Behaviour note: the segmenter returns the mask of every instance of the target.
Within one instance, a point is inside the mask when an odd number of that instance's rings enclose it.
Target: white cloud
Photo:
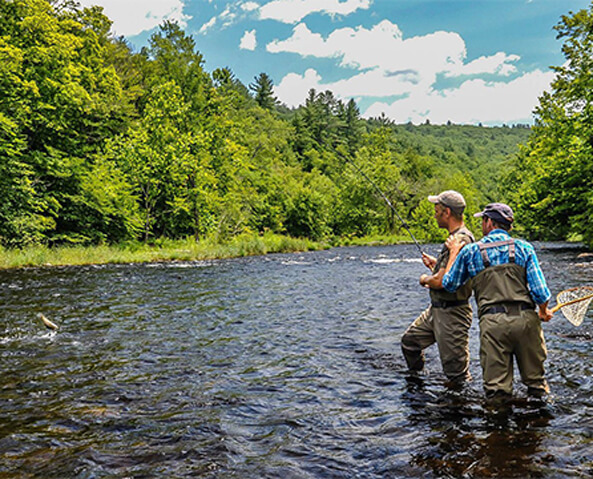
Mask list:
[[[212,17],[209,21],[202,25],[200,29],[199,28],[199,33],[203,34],[205,33],[213,27],[214,27],[217,22],[217,17]]]
[[[481,57],[467,64],[461,66],[457,69],[453,69],[447,73],[447,76],[470,75],[475,75],[487,73],[503,76],[508,76],[517,72],[517,68],[512,63],[517,61],[521,58],[516,55],[508,55],[502,52],[499,52],[494,55],[487,57]]]
[[[347,15],[352,13],[359,9],[368,9],[372,0],[348,0],[341,2],[338,0],[274,0],[260,7],[260,19],[271,19],[286,23],[297,23],[307,16],[313,13],[322,13],[332,15]]]
[[[330,15],[347,15],[359,9],[368,9],[372,0],[274,0],[261,6],[252,0],[227,3],[224,12],[212,18],[198,30],[203,34],[221,22],[223,28],[228,26],[247,16],[262,19],[271,19],[286,23],[295,23],[312,13],[324,13]]]
[[[224,27],[230,26],[237,17],[237,14],[232,11],[231,10],[230,6],[226,6],[228,7],[221,13],[219,17],[222,21]]]
[[[285,40],[275,40],[267,45],[267,50],[272,53],[290,52],[306,57],[335,58],[342,67],[359,70],[347,78],[333,82],[325,82],[317,71],[309,69],[302,75],[292,73],[284,77],[277,86],[276,93],[280,100],[294,107],[302,102],[310,88],[322,91],[329,89],[341,98],[398,97],[393,103],[377,102],[367,109],[365,116],[377,116],[383,112],[397,121],[421,122],[427,118],[436,123],[443,123],[449,120],[460,123],[524,120],[533,110],[542,91],[548,87],[553,76],[539,71],[519,75],[516,64],[521,57],[500,52],[494,55],[481,57],[467,63],[467,53],[465,43],[458,33],[441,31],[406,39],[397,25],[385,20],[369,29],[361,27],[337,29],[326,37],[312,31],[303,23],[296,25],[291,36]],[[439,78],[467,78],[459,87],[439,91],[434,88]],[[482,75],[491,81],[486,82]]]
[[[285,76],[275,88],[276,95],[285,103],[290,106],[298,106],[306,96],[309,89],[313,88],[319,91],[330,90],[338,97],[346,99],[357,97],[387,97],[395,95],[407,95],[417,89],[417,76],[412,72],[404,72],[399,75],[389,77],[377,70],[362,72],[349,78],[325,84],[318,72],[313,69],[309,69],[302,75],[291,73]]]
[[[241,9],[245,11],[254,11],[258,9],[259,9],[260,5],[254,2],[248,1],[240,5]]]
[[[131,36],[152,29],[160,24],[165,20],[176,21],[182,28],[186,27],[188,21],[191,17],[183,13],[184,0],[79,0],[82,6],[88,7],[94,5],[98,5],[104,7],[104,12],[113,22],[112,30],[117,35]]]
[[[378,102],[372,104],[363,114],[364,118],[379,116],[383,113],[398,123],[412,122],[423,123],[428,119],[434,124],[443,124],[450,120],[455,123],[474,123],[495,124],[528,121],[538,102],[538,98],[549,86],[554,76],[553,72],[545,73],[539,70],[527,73],[509,82],[489,82],[479,79],[468,80],[458,87],[440,91],[430,89],[414,88],[412,83],[401,82],[394,87],[374,72],[363,73],[346,80],[324,83],[318,72],[309,68],[304,75],[292,73],[285,76],[275,88],[275,93],[282,102],[290,106],[297,106],[303,102],[311,88],[321,91],[330,90],[337,96],[345,100],[355,97],[360,101],[360,97],[393,95],[396,89],[404,97],[390,103]]]
[[[241,39],[240,44],[240,49],[254,51],[257,45],[256,34],[256,30],[252,30],[250,31],[246,31]]]
[[[313,69],[307,69],[304,75],[300,75],[295,73],[290,73],[285,76],[278,85],[274,87],[274,92],[281,101],[289,106],[295,107],[302,103],[307,96],[308,91],[312,88],[317,90],[326,89],[321,87],[321,76]]]
[[[509,82],[486,82],[480,79],[467,80],[458,88],[441,91],[415,91],[408,97],[390,104],[379,102],[374,104],[365,111],[364,116],[379,116],[382,112],[397,122],[408,122],[421,123],[428,119],[433,123],[442,124],[449,120],[455,123],[509,123],[528,120],[538,103],[538,97],[549,88],[555,73],[536,70],[525,74]]]
[[[266,48],[269,52],[274,53],[287,52],[296,53],[303,56],[308,56],[325,57],[336,56],[338,52],[332,52],[327,46],[321,35],[311,32],[304,23],[299,23],[293,30],[293,35],[288,39],[283,41],[275,40],[269,43]]]
[[[422,36],[418,36],[405,39],[399,27],[388,20],[384,20],[370,29],[366,29],[362,27],[337,29],[324,39],[322,35],[312,32],[303,22],[294,27],[292,36],[285,40],[275,40],[269,43],[266,48],[271,53],[289,52],[305,56],[312,56],[320,58],[341,58],[341,66],[362,69],[380,69],[388,75],[396,75],[400,72],[411,71],[417,72],[421,81],[433,83],[437,74],[444,74],[449,77],[467,75],[489,73],[507,76],[517,70],[512,63],[518,60],[518,56],[499,53],[489,57],[482,57],[466,64],[466,48],[465,43],[458,33],[440,31]]]
[[[222,13],[213,17],[199,28],[198,33],[205,34],[215,26],[219,24],[222,29],[228,27],[249,15],[254,15],[250,12],[256,11],[260,7],[257,3],[250,1],[243,2],[229,2]]]
[[[434,83],[438,73],[451,73],[462,70],[466,52],[465,43],[457,33],[437,32],[421,37],[404,38],[398,26],[385,19],[370,29],[366,29],[362,27],[337,29],[325,39],[319,34],[311,32],[305,24],[298,24],[293,30],[292,36],[284,41],[276,40],[267,45],[267,50],[273,53],[290,52],[305,56],[312,56],[320,58],[340,58],[340,66],[366,70],[377,70],[383,72],[384,77],[414,77],[415,82],[424,83],[426,87]],[[391,94],[401,94],[399,91]]]

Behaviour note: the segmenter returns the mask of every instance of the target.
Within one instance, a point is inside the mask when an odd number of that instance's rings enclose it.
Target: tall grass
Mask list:
[[[268,233],[263,235],[249,234],[241,235],[225,242],[219,242],[212,238],[196,241],[192,238],[181,240],[159,240],[152,244],[136,243],[127,243],[110,246],[65,246],[57,247],[35,246],[18,249],[0,249],[0,269],[36,266],[77,265],[92,264],[127,263],[169,261],[183,261],[217,259],[274,253],[305,251],[327,248],[327,244]]]
[[[284,253],[325,249],[330,247],[403,244],[412,242],[407,235],[378,235],[362,237],[348,237],[334,238],[327,242],[316,242],[306,239],[293,238],[268,232],[262,235],[254,234],[243,234],[226,241],[211,237],[196,241],[193,237],[181,240],[161,239],[149,244],[138,242],[129,242],[116,245],[80,246],[62,246],[58,247],[34,246],[18,249],[4,249],[0,247],[0,269],[43,266],[77,265],[119,263],[133,263],[167,261],[184,261],[218,259],[275,253]]]

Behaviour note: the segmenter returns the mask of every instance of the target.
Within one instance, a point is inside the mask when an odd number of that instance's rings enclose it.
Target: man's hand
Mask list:
[[[419,279],[419,281],[420,285],[426,288],[428,288],[430,287],[428,283],[427,285],[427,281],[429,277],[430,276],[426,274],[422,274]]]
[[[547,301],[546,303],[539,305],[538,311],[538,315],[541,320],[545,322],[546,322],[553,318],[553,314],[551,310],[548,306],[548,305]]]
[[[422,253],[422,260],[425,266],[431,270],[432,272],[432,270],[436,264],[436,258],[425,253]]]
[[[454,235],[452,235],[447,238],[445,245],[449,250],[450,252],[450,256],[451,256],[455,257],[463,247],[465,245],[464,244],[461,240],[461,239]]]

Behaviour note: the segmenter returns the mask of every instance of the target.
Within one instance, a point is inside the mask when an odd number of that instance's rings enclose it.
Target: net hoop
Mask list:
[[[593,298],[593,287],[589,286],[580,286],[582,287],[571,288],[560,292],[557,296],[557,306],[551,309],[554,311],[560,309],[567,320],[575,326],[580,326],[584,319],[589,306]]]

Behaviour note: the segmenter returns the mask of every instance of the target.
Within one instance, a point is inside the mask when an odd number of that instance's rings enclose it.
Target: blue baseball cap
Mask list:
[[[486,206],[483,211],[478,213],[474,214],[474,217],[481,217],[485,216],[489,218],[498,223],[509,225],[513,223],[514,219],[514,215],[513,211],[510,206],[503,203],[491,203]]]

